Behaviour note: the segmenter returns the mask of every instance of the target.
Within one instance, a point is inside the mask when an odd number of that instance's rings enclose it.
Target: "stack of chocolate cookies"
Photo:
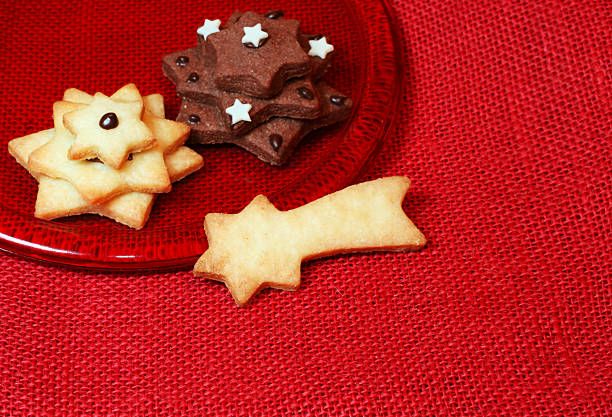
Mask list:
[[[175,85],[182,102],[177,120],[188,124],[192,127],[190,141],[204,144],[233,143],[249,151],[265,162],[276,166],[285,163],[301,139],[311,131],[347,118],[351,113],[352,101],[321,80],[333,57],[333,47],[324,35],[309,35],[302,33],[297,20],[283,18],[283,11],[270,11],[263,15],[251,11],[234,13],[223,26],[219,20],[208,20],[198,30],[198,46],[164,56],[163,72]]]

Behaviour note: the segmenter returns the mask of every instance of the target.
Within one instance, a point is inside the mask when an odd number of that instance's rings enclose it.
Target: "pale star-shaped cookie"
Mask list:
[[[300,267],[302,260],[346,252],[380,250],[406,251],[420,249],[425,245],[425,238],[405,214],[402,209],[402,201],[410,185],[409,179],[402,177],[389,177],[355,185],[326,196],[304,206],[284,212],[276,209],[265,196],[259,195],[244,209],[238,214],[226,214],[214,213],[206,215],[204,225],[209,247],[194,266],[194,275],[224,282],[238,305],[244,305],[260,288],[269,287],[290,290],[296,290],[300,283]]]
[[[56,218],[87,213],[98,214],[112,219],[133,228],[140,229],[145,225],[156,195],[136,192],[129,192],[97,205],[90,204],[83,198],[74,186],[65,180],[57,179],[35,173],[30,168],[28,164],[29,155],[35,150],[51,140],[55,134],[55,129],[50,129],[9,141],[9,152],[15,157],[17,161],[35,176],[39,182],[39,187],[35,210],[35,216],[42,219],[50,220]],[[203,161],[201,156],[186,146],[181,146],[164,157],[169,176],[172,182],[177,181],[202,167]],[[145,109],[157,118],[164,118],[163,97],[157,93],[143,97]],[[91,102],[94,98],[88,94],[76,89],[68,89],[64,94],[64,100],[85,103]]]
[[[267,32],[263,31],[260,23],[259,23],[251,27],[244,27],[243,29],[245,34],[241,40],[243,44],[248,44],[252,45],[256,48],[260,47],[261,42],[269,36]]]
[[[327,43],[326,37],[322,37],[317,40],[309,40],[310,49],[308,53],[311,56],[317,56],[323,59],[325,59],[328,53],[332,52],[334,49],[333,45]]]
[[[67,158],[68,149],[74,141],[74,136],[63,126],[63,117],[65,113],[83,108],[86,104],[63,101],[54,103],[54,116],[55,134],[52,140],[34,151],[29,158],[29,169],[34,173],[68,181],[72,184],[89,204],[100,204],[116,196],[128,192],[159,193],[171,191],[171,182],[164,160],[164,155],[171,152],[184,143],[191,129],[185,124],[157,117],[150,111],[144,112],[143,121],[157,138],[157,145],[146,151],[134,153],[132,159],[126,162],[121,169],[115,170],[99,162],[71,160]],[[110,98],[119,99],[130,92],[120,90]],[[82,98],[86,97],[82,92],[76,95]],[[64,97],[71,94],[68,90]],[[155,100],[149,100],[155,106]]]
[[[151,131],[142,120],[143,106],[142,98],[135,85],[130,84],[122,88],[121,98],[108,97],[101,93],[96,93],[93,99],[87,106],[71,112],[67,112],[64,116],[64,125],[75,137],[74,143],[70,147],[68,151],[68,158],[74,160],[80,160],[97,158],[107,165],[115,169],[121,168],[130,153],[142,151],[151,147],[155,144],[155,139]]]
[[[85,107],[83,104],[61,101],[54,103],[54,120],[55,134],[53,139],[33,152],[29,158],[29,166],[35,172],[51,177],[65,180],[71,183],[85,199],[92,204],[98,204],[129,191],[135,191],[153,193],[168,192],[172,186],[161,153],[147,151],[134,154],[132,160],[126,162],[122,168],[117,170],[99,162],[68,159],[68,150],[74,142],[74,137],[65,127],[62,120],[64,114]]]
[[[241,121],[246,121],[250,122],[251,120],[249,113],[252,107],[252,105],[248,103],[242,103],[239,99],[235,99],[234,104],[226,109],[226,113],[230,115],[232,119],[231,124],[233,125]]]
[[[39,186],[35,209],[35,217],[47,220],[63,217],[88,213],[101,215],[136,229],[142,228],[146,223],[154,201],[155,194],[132,192],[121,195],[99,205],[92,205],[83,199],[76,189],[68,182],[60,179],[56,179],[42,175],[38,175]],[[199,169],[203,163],[202,157],[194,151],[185,146],[181,146],[175,151],[165,156],[166,165],[172,182],[177,181]],[[55,129],[49,129],[9,141],[9,151],[22,166],[30,171],[27,162],[32,151],[52,139]]]
[[[214,33],[216,33],[220,31],[219,27],[220,27],[221,22],[219,19],[213,20],[205,19],[205,24],[197,29],[197,33],[202,36],[206,40],[208,36]]]

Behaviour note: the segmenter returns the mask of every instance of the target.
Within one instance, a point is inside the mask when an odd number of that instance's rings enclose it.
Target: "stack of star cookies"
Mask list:
[[[350,114],[352,103],[350,99],[320,80],[330,64],[334,48],[323,35],[308,35],[301,32],[298,20],[284,19],[282,11],[275,10],[262,15],[251,11],[234,13],[222,27],[220,20],[206,20],[204,25],[198,29],[198,46],[164,56],[163,72],[175,85],[182,102],[177,120],[191,125],[191,141],[204,144],[233,143],[251,152],[265,162],[275,165],[284,164],[301,139],[311,131],[347,118]]]
[[[135,85],[129,83],[109,97],[101,93],[91,95],[73,88],[66,90],[63,99],[53,104],[53,128],[9,141],[9,151],[39,182],[34,216],[44,220],[86,213],[98,214],[137,229],[142,228],[148,219],[156,194],[169,192],[173,183],[202,167],[203,159],[199,154],[183,145],[189,136],[190,127],[183,123],[165,119],[163,97],[157,93],[142,97]]]

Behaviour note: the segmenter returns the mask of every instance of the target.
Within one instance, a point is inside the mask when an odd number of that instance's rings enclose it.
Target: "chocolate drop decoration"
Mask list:
[[[280,18],[284,16],[284,12],[281,10],[271,10],[265,13],[265,17],[271,19],[276,19]]]
[[[297,90],[300,97],[304,99],[311,100],[315,99],[314,98],[314,95],[312,91],[309,89],[305,87],[299,87]]]
[[[193,72],[188,76],[187,81],[188,82],[197,82],[199,79],[199,75],[197,73]]]
[[[283,140],[282,136],[281,136],[277,134],[271,134],[269,138],[270,145],[271,145],[274,151],[278,151],[280,148],[282,144]]]
[[[331,96],[330,99],[331,103],[332,103],[339,106],[345,105],[344,104],[346,100],[346,97],[338,96]]]
[[[104,129],[107,130],[113,129],[117,127],[119,123],[118,119],[116,114],[111,112],[112,113],[107,113],[102,116],[99,122],[99,126]]]
[[[176,60],[176,65],[180,67],[182,67],[186,66],[189,61],[189,58],[186,56],[179,56]]]
[[[192,124],[195,124],[200,122],[200,117],[196,115],[193,114],[188,117],[188,122]]]

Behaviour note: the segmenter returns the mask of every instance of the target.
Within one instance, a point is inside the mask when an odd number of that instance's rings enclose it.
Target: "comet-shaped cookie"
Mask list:
[[[228,214],[214,213],[206,215],[204,225],[209,247],[194,266],[194,275],[224,282],[240,307],[262,288],[269,287],[288,290],[298,289],[300,282],[300,268],[302,260],[348,252],[381,250],[404,251],[421,249],[425,244],[425,238],[402,210],[402,201],[410,185],[410,179],[403,177],[388,177],[351,186],[295,209],[287,211],[278,211],[264,195],[258,195],[239,214]]]

